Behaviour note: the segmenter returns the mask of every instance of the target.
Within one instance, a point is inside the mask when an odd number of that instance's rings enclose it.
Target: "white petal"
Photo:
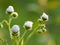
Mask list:
[[[46,19],[47,21],[48,19],[48,15],[47,14],[43,12],[43,15],[41,17]]]
[[[13,6],[9,6],[6,10],[8,12],[14,12],[14,10]]]
[[[13,31],[11,32],[18,32],[20,29],[18,25],[13,25],[11,30]]]

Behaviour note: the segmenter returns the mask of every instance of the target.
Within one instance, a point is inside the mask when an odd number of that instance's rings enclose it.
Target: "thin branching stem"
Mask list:
[[[25,44],[27,43],[34,33],[39,27],[41,25],[38,25],[28,36],[26,39]]]
[[[21,41],[27,32],[27,30],[25,30],[20,40],[20,43]]]
[[[21,45],[24,45],[24,40],[22,38]]]
[[[8,21],[4,19],[1,23],[5,23],[4,22],[8,25]]]

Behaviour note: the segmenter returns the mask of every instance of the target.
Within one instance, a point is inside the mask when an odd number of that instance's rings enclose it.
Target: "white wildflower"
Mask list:
[[[10,14],[15,11],[14,10],[13,6],[8,6],[7,10],[6,8],[6,13]]]
[[[19,32],[20,29],[18,25],[13,25],[11,29],[11,33],[10,31],[11,35],[15,36],[19,36],[20,34],[20,30]]]
[[[26,21],[24,24],[24,28],[27,30],[31,30],[33,25],[33,22],[29,21]]]
[[[44,21],[48,21],[48,15],[47,14],[43,12],[42,16],[41,17]]]
[[[13,33],[14,32],[18,32],[20,29],[18,25],[13,25],[11,29]]]

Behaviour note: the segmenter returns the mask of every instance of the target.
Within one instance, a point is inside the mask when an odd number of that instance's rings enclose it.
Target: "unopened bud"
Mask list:
[[[18,17],[18,13],[17,12],[13,12],[12,14],[11,12],[11,16],[14,18],[17,18]]]
[[[40,17],[44,20],[42,21],[48,21],[48,15],[47,14],[43,12],[42,16]]]
[[[47,31],[46,29],[41,29],[36,31],[39,33],[43,33]]]
[[[33,22],[29,21],[26,21],[24,24],[24,28],[27,30],[31,30],[33,25]]]
[[[13,6],[8,6],[7,10],[6,8],[6,13],[10,14],[15,11],[14,10]]]
[[[17,36],[15,35],[19,35],[20,31],[19,32],[20,29],[18,25],[13,25],[11,29],[12,35]]]

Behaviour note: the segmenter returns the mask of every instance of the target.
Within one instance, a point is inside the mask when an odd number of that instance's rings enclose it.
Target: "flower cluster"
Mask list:
[[[14,10],[13,6],[8,6],[8,8],[6,10],[6,14],[9,14],[10,18],[9,16],[9,21],[5,20],[4,20],[0,23],[0,27],[3,28],[3,24],[2,23],[4,22],[8,25],[10,33],[10,35],[13,35],[10,37],[20,37],[20,29],[19,25],[16,25],[16,24],[11,27],[10,28],[11,22],[12,19],[16,19],[18,17],[18,13],[14,11]],[[30,21],[29,20],[24,23],[23,27],[26,31],[28,30],[30,30],[28,31],[33,30],[34,33],[34,31],[35,31],[39,33],[46,32],[47,31],[46,28],[45,22],[47,22],[49,17],[48,16],[47,14],[43,12],[42,16],[38,19],[38,22],[39,26],[35,26],[38,28],[32,29],[33,27],[34,22]],[[21,40],[23,38],[26,32],[22,35]],[[31,37],[31,36],[33,33],[31,35],[29,36],[27,37]]]
[[[47,14],[43,12],[42,16],[38,19],[38,20],[40,24],[40,28],[36,31],[40,33],[42,32],[46,32],[48,30],[45,29],[46,25],[45,27],[45,22],[48,21],[48,15]]]
[[[44,13],[43,14],[41,17],[42,18],[37,19],[39,20],[39,28],[37,30],[38,33],[44,32],[48,31],[44,28],[46,27],[45,24],[46,23],[42,23],[48,21],[48,15]],[[23,26],[24,28],[24,29],[28,30],[32,30],[33,24],[33,22],[31,21],[26,21]],[[12,29],[13,35],[18,32],[19,32],[19,26],[18,25],[14,25],[13,27],[12,25]]]
[[[46,27],[45,24],[46,21],[47,23],[48,19],[48,15],[47,14],[43,12],[42,16],[38,19],[39,22],[39,26],[36,27],[38,27],[37,32],[40,32],[38,33],[42,32],[46,32],[47,31],[45,27]],[[18,13],[14,11],[14,10],[13,6],[8,6],[7,10],[6,8],[6,13],[9,14],[10,18],[8,19],[13,18],[17,18],[18,17]],[[17,25],[13,25],[11,29],[11,33],[10,31],[11,35],[15,36],[19,36],[20,34],[20,27]],[[34,23],[31,21],[26,21],[23,26],[25,30],[32,30],[32,28]],[[0,23],[0,27],[3,27],[3,24]],[[8,22],[4,20],[3,23],[5,21],[8,25],[9,23]]]

